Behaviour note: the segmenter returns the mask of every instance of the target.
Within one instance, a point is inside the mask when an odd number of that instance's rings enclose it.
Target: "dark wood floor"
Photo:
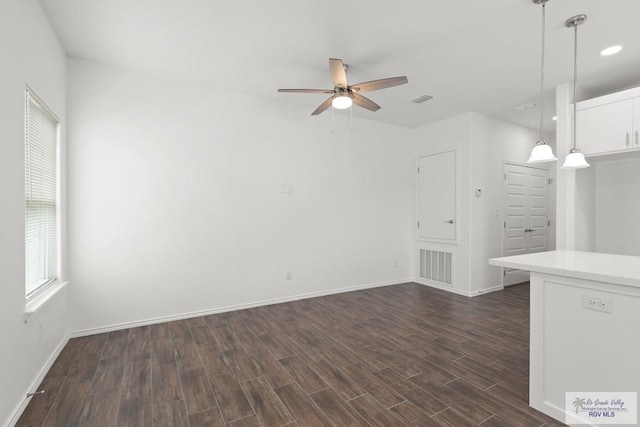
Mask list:
[[[519,426],[563,425],[528,407],[528,334],[529,296],[528,284],[474,298],[462,297],[415,284],[404,284],[177,321],[73,339],[67,344],[40,387],[47,393],[33,397],[17,425],[22,426],[306,426]]]

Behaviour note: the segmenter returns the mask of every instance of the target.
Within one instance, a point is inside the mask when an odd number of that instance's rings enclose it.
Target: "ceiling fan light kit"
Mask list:
[[[354,104],[373,112],[377,111],[382,107],[360,93],[383,89],[408,83],[407,76],[380,79],[351,85],[347,84],[347,79],[346,72],[347,68],[341,59],[330,58],[329,61],[331,77],[334,87],[332,90],[320,89],[278,89],[278,92],[291,93],[317,93],[330,94],[332,95],[311,113],[317,116],[332,106],[337,109],[345,109],[350,107]]]
[[[353,102],[352,98],[350,96],[346,95],[337,95],[333,98],[332,102],[332,106],[337,109],[346,109],[352,106]]]
[[[527,163],[544,163],[556,161],[557,159],[553,153],[552,148],[548,145],[546,143],[543,136],[544,112],[544,79],[545,57],[545,5],[549,0],[533,0],[533,4],[542,4],[541,56],[541,67],[540,98],[539,106],[540,110],[539,139],[531,152],[530,158],[527,161]]]
[[[564,169],[578,169],[585,168],[590,166],[587,162],[583,154],[577,149],[576,144],[577,101],[576,93],[577,79],[577,61],[578,39],[578,26],[586,22],[587,16],[582,14],[569,18],[565,23],[565,27],[574,29],[574,68],[573,91],[573,122],[572,143],[572,147],[562,167]]]

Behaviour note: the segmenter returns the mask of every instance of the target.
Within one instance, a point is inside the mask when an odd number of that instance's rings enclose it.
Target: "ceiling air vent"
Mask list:
[[[531,104],[527,104],[515,107],[515,110],[520,111],[527,110],[537,106],[537,103],[529,103]]]
[[[433,96],[427,95],[423,95],[411,101],[412,102],[418,104],[420,104],[430,100],[434,97]]]

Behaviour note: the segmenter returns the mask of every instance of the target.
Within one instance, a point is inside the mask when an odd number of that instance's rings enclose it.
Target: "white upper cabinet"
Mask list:
[[[634,117],[633,121],[634,125],[634,129],[632,137],[633,137],[633,148],[640,148],[640,97],[637,98],[634,98],[633,103]]]
[[[640,88],[636,88],[580,102],[577,105],[577,116],[576,143],[578,148],[587,156],[591,156],[622,152],[634,149],[640,149]]]
[[[633,100],[628,99],[577,111],[578,121],[576,131],[576,143],[579,149],[586,155],[602,154],[610,152],[616,152],[630,148],[633,123]]]

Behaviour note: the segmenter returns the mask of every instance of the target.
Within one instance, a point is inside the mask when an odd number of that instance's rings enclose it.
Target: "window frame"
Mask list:
[[[23,282],[26,303],[28,304],[36,300],[57,284],[62,282],[61,278],[62,264],[61,203],[61,129],[62,123],[60,117],[26,84],[25,93],[25,102],[24,109],[25,113],[24,128],[25,172],[25,180],[24,185],[26,190],[27,186],[26,177],[27,172],[26,167],[26,157],[28,153],[27,145],[28,147],[29,104],[33,102],[55,121],[55,192],[55,212],[56,258],[55,277],[45,280],[40,283],[30,291],[28,289],[26,269],[27,268],[26,261],[27,239],[26,235],[27,213],[27,201],[25,197],[24,201],[25,247],[24,246],[25,264],[25,278]]]

